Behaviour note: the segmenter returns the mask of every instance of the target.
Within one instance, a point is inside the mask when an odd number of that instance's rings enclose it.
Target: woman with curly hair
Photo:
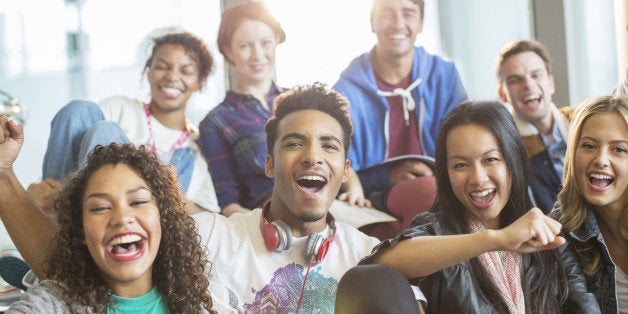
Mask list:
[[[86,166],[69,179],[55,199],[54,204],[59,216],[58,230],[53,241],[51,253],[44,267],[49,279],[29,289],[23,298],[10,308],[8,312],[53,312],[180,313],[194,313],[212,310],[212,302],[208,289],[209,284],[206,254],[201,247],[194,220],[183,211],[184,199],[178,187],[176,175],[172,168],[161,163],[154,153],[143,147],[135,148],[134,144],[112,144],[108,146],[97,146],[89,156]]]
[[[589,291],[595,295],[603,313],[628,313],[628,97],[618,95],[594,97],[587,100],[577,108],[572,120],[565,161],[563,180],[564,184],[557,201],[553,214],[559,217],[569,241],[576,251],[585,274]]]
[[[172,30],[151,38],[151,48],[143,69],[142,75],[149,84],[151,94],[145,99],[137,99],[121,95],[108,97],[96,103],[85,100],[73,100],[59,110],[51,122],[51,129],[42,168],[42,182],[28,189],[32,196],[43,209],[50,209],[52,196],[68,176],[84,164],[87,155],[97,144],[106,145],[112,142],[145,145],[157,154],[162,161],[171,164],[175,167],[179,184],[186,198],[186,210],[191,212],[206,211],[219,211],[212,180],[205,160],[195,141],[198,136],[198,129],[188,121],[186,113],[190,97],[205,86],[214,64],[213,58],[204,42],[194,34],[179,30]]]

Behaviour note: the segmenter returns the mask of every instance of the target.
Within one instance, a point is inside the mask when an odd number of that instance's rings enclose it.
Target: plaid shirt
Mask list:
[[[273,181],[264,174],[265,158],[267,154],[265,124],[272,114],[274,98],[284,90],[273,84],[267,100],[272,109],[268,112],[257,99],[249,95],[238,94],[232,91],[228,91],[223,102],[208,113],[199,126],[200,135],[198,139],[198,143],[206,159],[214,184],[219,204],[221,208],[233,203],[238,203],[246,208],[254,208],[258,206],[272,193]]]

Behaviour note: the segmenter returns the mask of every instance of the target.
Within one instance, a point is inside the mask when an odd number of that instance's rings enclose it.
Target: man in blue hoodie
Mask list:
[[[411,199],[396,206],[390,203],[400,200],[387,197],[394,194],[394,186],[400,182],[419,179],[418,184],[408,186],[411,191],[426,185],[434,191],[434,180],[428,180],[433,174],[429,159],[405,158],[395,162],[384,162],[392,158],[407,155],[422,155],[434,157],[436,138],[441,121],[450,110],[461,101],[466,99],[466,93],[454,64],[434,55],[428,54],[423,47],[414,47],[416,37],[422,30],[424,0],[373,0],[370,19],[372,32],[377,36],[377,43],[372,50],[355,58],[341,74],[333,88],[348,98],[354,130],[353,141],[348,157],[359,176],[365,193],[378,208],[388,209],[402,221],[402,227],[407,227],[414,215],[427,208],[412,208],[415,202]],[[422,198],[420,207],[429,207],[432,203]],[[400,207],[401,212],[389,207]]]

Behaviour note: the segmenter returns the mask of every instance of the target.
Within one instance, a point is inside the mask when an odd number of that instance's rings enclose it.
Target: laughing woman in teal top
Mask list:
[[[54,203],[59,215],[58,229],[49,258],[44,266],[48,279],[29,289],[22,299],[11,307],[8,312],[31,313],[105,312],[112,313],[188,313],[211,312],[212,301],[208,291],[207,263],[206,255],[201,248],[193,219],[185,214],[183,197],[177,185],[176,175],[170,167],[160,163],[153,153],[141,147],[137,149],[131,144],[113,144],[97,147],[90,156],[86,167],[72,177],[64,186]]]

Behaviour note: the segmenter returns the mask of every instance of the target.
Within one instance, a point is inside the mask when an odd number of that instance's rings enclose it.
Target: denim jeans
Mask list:
[[[85,165],[89,153],[97,145],[108,145],[113,142],[120,143],[131,143],[122,129],[116,122],[106,121],[102,110],[94,102],[75,100],[69,103],[60,110],[52,120],[50,136],[43,162],[43,179],[50,178],[61,180]],[[170,162],[176,169],[182,191],[185,194],[191,178],[194,166],[195,156],[190,147],[184,147],[174,151]]]

